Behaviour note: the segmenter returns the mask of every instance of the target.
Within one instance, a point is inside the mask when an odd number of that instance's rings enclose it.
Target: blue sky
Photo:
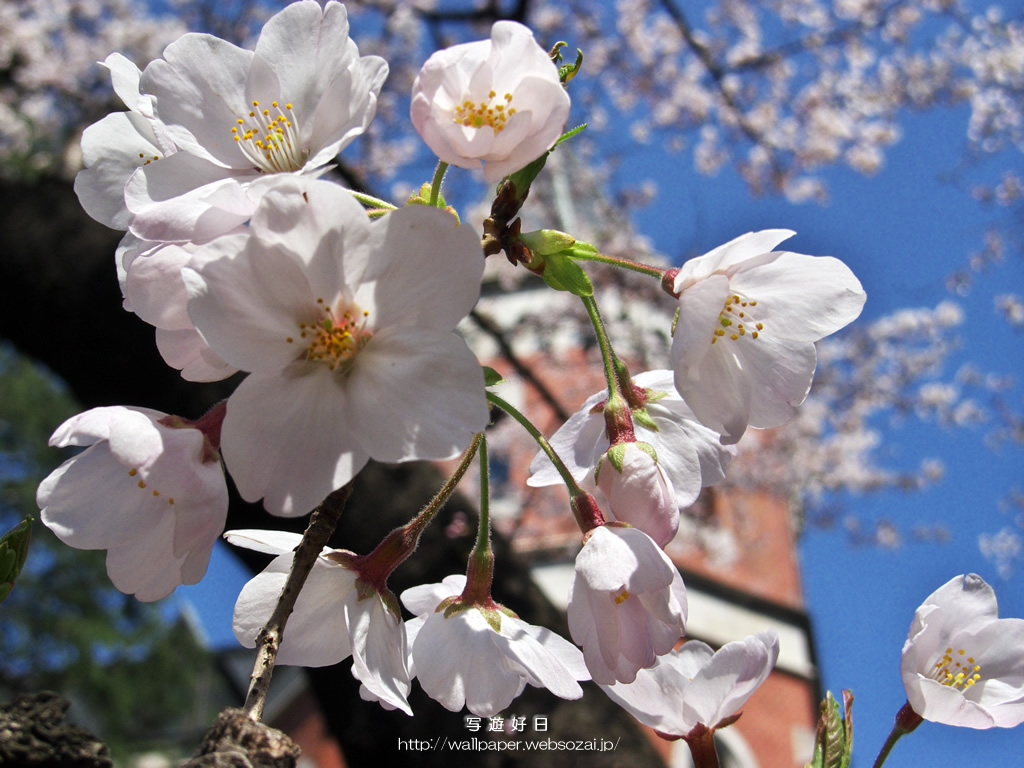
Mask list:
[[[903,120],[904,139],[888,151],[884,168],[870,179],[841,168],[823,172],[832,192],[829,205],[793,205],[777,197],[752,198],[741,180],[728,169],[712,179],[695,174],[689,154],[674,156],[669,163],[654,148],[640,149],[626,159],[633,178],[651,177],[659,184],[659,201],[637,215],[637,225],[667,255],[702,252],[749,230],[788,226],[799,233],[785,247],[798,252],[840,257],[857,273],[869,295],[862,320],[866,322],[902,307],[934,306],[943,299],[955,299],[967,313],[959,334],[962,344],[945,372],[950,378],[960,364],[971,360],[979,369],[1021,378],[1024,338],[995,315],[992,296],[1005,291],[1024,292],[1024,264],[1016,254],[977,279],[967,296],[952,296],[945,287],[946,278],[965,263],[970,252],[981,246],[984,230],[994,217],[975,203],[962,187],[942,180],[957,164],[965,149],[966,110],[942,109]],[[851,547],[843,531],[809,530],[800,545],[807,604],[814,624],[824,684],[835,693],[846,686],[854,690],[855,766],[870,766],[905,698],[899,675],[899,656],[914,610],[927,595],[957,574],[976,571],[995,587],[1004,617],[1024,617],[1024,573],[1002,580],[977,549],[978,534],[995,532],[1011,521],[998,502],[1022,480],[1022,449],[1006,445],[996,453],[984,444],[984,428],[951,431],[909,420],[886,427],[881,456],[893,469],[916,467],[926,455],[941,458],[947,475],[936,487],[918,492],[838,497],[845,509],[868,521],[887,516],[907,531],[917,524],[945,523],[952,536],[946,544],[908,542],[896,550]],[[926,723],[896,746],[888,766],[1017,763],[1024,735],[1020,729],[978,732]],[[220,550],[203,584],[176,593],[199,603],[211,644],[231,644],[230,606],[247,574]],[[1001,162],[1020,164],[1020,155],[1005,154],[988,165],[990,171]],[[1010,395],[1020,404],[1020,384]]]

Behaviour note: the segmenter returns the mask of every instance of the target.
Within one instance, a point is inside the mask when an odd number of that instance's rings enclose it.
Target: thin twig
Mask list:
[[[257,654],[243,711],[253,720],[259,722],[263,713],[274,665],[286,624],[305,581],[320,553],[334,531],[352,490],[352,482],[328,495],[314,511],[301,541],[295,551],[292,566],[281,595],[269,620],[259,633],[256,640]]]

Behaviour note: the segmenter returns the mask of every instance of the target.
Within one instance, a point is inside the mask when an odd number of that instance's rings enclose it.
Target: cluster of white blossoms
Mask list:
[[[462,457],[460,473],[478,452],[484,479],[489,401],[535,431],[525,417],[488,388],[484,369],[455,328],[478,300],[486,253],[500,251],[584,300],[601,347],[607,383],[550,439],[533,465],[532,485],[566,484],[583,539],[567,604],[570,641],[524,621],[490,595],[494,564],[484,489],[478,538],[465,573],[394,595],[386,585],[461,474],[421,514],[366,555],[318,546],[279,647],[277,661],[315,667],[351,658],[364,698],[413,714],[407,698],[414,680],[445,708],[494,716],[530,684],[574,700],[591,678],[631,712],[666,735],[698,743],[726,724],[772,670],[779,639],[770,631],[713,650],[685,637],[688,606],[683,578],[662,548],[677,535],[680,509],[694,502],[702,487],[721,481],[746,429],[775,427],[789,419],[808,393],[816,365],[815,343],[858,317],[866,297],[853,272],[837,260],[775,250],[791,231],[751,232],[669,271],[618,260],[618,266],[654,276],[677,301],[670,368],[632,375],[615,353],[578,260],[601,258],[597,248],[546,229],[521,236],[514,217],[532,179],[519,174],[501,185],[484,237],[446,208],[438,187],[449,164],[481,169],[487,181],[500,181],[544,158],[561,137],[568,118],[570,66],[560,69],[522,24],[498,22],[489,40],[444,50],[428,60],[412,88],[411,122],[441,160],[434,182],[403,208],[353,192],[323,178],[334,156],[370,124],[388,65],[379,57],[359,55],[340,3],[299,0],[269,19],[252,52],[208,35],[185,34],[142,71],[116,53],[104,62],[128,111],[110,115],[86,131],[76,191],[91,216],[127,233],[116,257],[126,307],[154,326],[162,355],[188,379],[209,380],[247,374],[228,399],[197,420],[136,408],[98,408],[69,420],[53,434],[53,445],[90,445],[44,480],[37,493],[44,523],[71,546],[106,550],[109,575],[118,588],[150,601],[201,578],[227,513],[226,470],[242,497],[281,517],[304,516],[349,483],[371,458],[389,463]],[[247,529],[225,533],[231,543],[275,556],[238,597],[233,628],[243,645],[259,644],[308,539],[297,534]]]

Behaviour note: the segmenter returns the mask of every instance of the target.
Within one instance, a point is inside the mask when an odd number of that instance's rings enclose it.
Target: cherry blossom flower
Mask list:
[[[144,239],[163,241],[206,239],[248,220],[263,192],[272,187],[278,174],[320,174],[344,146],[365,130],[375,114],[378,94],[388,71],[380,56],[359,56],[357,45],[350,39],[346,7],[334,1],[322,7],[312,0],[301,0],[286,7],[267,22],[252,52],[206,34],[186,34],[166,48],[162,58],[151,62],[141,75],[140,88],[151,97],[155,115],[180,151],[138,168],[124,191],[133,232]]]
[[[412,715],[407,698],[411,685],[405,629],[399,617],[389,609],[379,593],[360,579],[358,572],[346,566],[351,554],[324,547],[305,581],[285,628],[276,659],[277,663],[313,667],[333,665],[353,656],[353,675],[362,682],[370,697]],[[303,538],[297,533],[262,530],[236,530],[225,533],[225,538],[232,544],[277,556],[267,567],[244,586],[236,602],[232,628],[240,643],[247,648],[255,647],[257,635],[269,619],[281,594],[292,566],[293,552]]]
[[[81,549],[105,549],[107,573],[115,587],[146,602],[168,596],[179,584],[194,584],[204,576],[214,542],[223,530],[228,504],[227,487],[215,445],[199,429],[193,428],[176,417],[144,408],[115,406],[96,408],[73,417],[60,426],[50,439],[50,446],[90,446],[55,469],[40,485],[36,494],[43,522],[66,544]]]
[[[685,737],[700,724],[711,730],[734,721],[734,716],[772,671],[778,658],[779,644],[777,634],[770,630],[725,645],[716,652],[703,642],[692,640],[685,642],[679,649],[660,657],[652,668],[639,670],[635,682],[601,686],[606,694],[640,721],[666,736]]]
[[[212,351],[196,330],[187,312],[188,297],[181,271],[184,266],[198,266],[197,258],[209,260],[218,256],[217,246],[210,246],[198,250],[192,243],[176,244],[142,241],[127,232],[118,248],[116,256],[124,308],[156,328],[157,347],[166,364],[179,370],[186,380],[204,382],[221,380],[238,372]]]
[[[684,633],[687,610],[686,592],[680,574],[671,561],[651,538],[641,531],[619,522],[593,528],[585,538],[583,547],[576,559],[574,579],[569,592],[568,619],[572,639],[582,647],[587,666],[596,683],[633,682],[639,669],[653,666],[656,657],[671,650]]]
[[[679,525],[679,509],[672,485],[656,457],[649,452],[650,446],[633,441],[613,445],[600,460],[597,471],[597,482],[614,519],[624,522],[644,532],[662,547],[674,538]]]
[[[224,460],[244,499],[263,499],[268,512],[286,516],[306,515],[323,497],[348,482],[371,457],[384,462],[450,458],[463,448],[488,421],[482,370],[463,340],[451,332],[478,299],[483,266],[478,235],[439,209],[417,206],[400,209],[373,223],[348,193],[329,182],[293,180],[268,193],[252,221],[250,235],[226,236],[216,240],[219,257],[183,272],[190,295],[188,313],[210,348],[230,365],[251,373],[228,400],[222,440]]]
[[[83,208],[94,219],[114,229],[127,230],[131,216],[125,205],[124,189],[136,169],[176,152],[176,146],[161,123],[155,119],[151,96],[140,93],[139,84],[142,72],[121,54],[113,53],[102,63],[110,72],[114,91],[128,108],[127,112],[114,112],[84,130],[82,137],[82,157],[84,168],[76,175],[74,189]]]
[[[844,263],[832,257],[815,257],[771,250],[794,233],[788,230],[766,230],[743,235],[700,257],[687,261],[676,273],[671,287],[679,302],[679,315],[672,346],[676,387],[702,424],[721,433],[723,444],[736,444],[748,426],[767,428],[785,423],[808,394],[816,364],[815,342],[852,322],[860,313],[866,297],[858,280]]]
[[[636,439],[652,445],[657,456],[659,469],[668,477],[679,507],[689,506],[695,501],[702,487],[719,482],[724,478],[726,466],[736,451],[734,447],[721,445],[718,434],[700,423],[675,389],[672,371],[654,370],[638,374],[633,380],[637,393],[644,398],[645,418],[633,417]],[[608,392],[602,391],[591,395],[549,441],[576,480],[593,491],[593,476],[599,460],[610,446],[601,410]],[[530,466],[532,474],[527,481],[528,485],[539,487],[562,483],[561,478],[545,454],[539,451]]]
[[[956,577],[938,589],[917,609],[902,652],[901,673],[911,708],[922,718],[946,724],[980,729],[1015,726],[1024,721],[1024,619],[999,619],[996,597],[991,587],[975,573]]]
[[[500,21],[493,24],[491,39],[458,45],[434,53],[424,65],[414,83],[410,110],[413,124],[431,150],[443,161],[462,168],[482,168],[485,181],[495,182],[527,165],[548,150],[561,135],[569,115],[570,99],[559,78],[558,70],[547,53],[537,44],[528,28],[513,21]]]
[[[418,617],[411,654],[419,681],[425,692],[450,711],[458,711],[465,707],[476,716],[489,717],[501,712],[521,693],[526,684],[546,688],[559,697],[572,700],[583,696],[578,681],[590,679],[580,650],[550,630],[523,622],[508,610],[496,605],[488,610],[475,605],[448,607],[447,600],[462,594],[466,584],[466,575],[451,575],[439,583],[410,588],[401,594],[401,601]]]

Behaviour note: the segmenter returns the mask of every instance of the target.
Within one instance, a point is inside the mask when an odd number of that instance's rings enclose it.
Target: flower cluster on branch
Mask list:
[[[401,206],[324,178],[337,153],[368,131],[389,67],[381,57],[359,55],[342,4],[298,0],[270,18],[250,51],[208,34],[184,34],[142,70],[118,54],[104,62],[127,111],[108,115],[86,131],[76,191],[90,216],[127,232],[115,256],[126,308],[156,328],[158,349],[185,379],[215,380],[246,373],[229,398],[196,420],[128,406],[94,409],[58,427],[51,444],[89,446],[42,481],[37,496],[45,524],[72,546],[107,550],[107,570],[115,586],[150,601],[201,578],[226,516],[226,472],[242,496],[281,518],[313,514],[306,534],[244,529],[224,533],[230,543],[274,556],[237,597],[233,628],[241,644],[259,649],[247,709],[257,719],[274,663],[326,666],[350,658],[364,698],[413,715],[408,696],[415,681],[446,709],[495,716],[529,685],[575,700],[588,679],[665,737],[686,739],[700,765],[715,765],[713,731],[730,725],[778,659],[778,638],[769,631],[713,649],[685,635],[690,608],[682,576],[663,548],[677,536],[681,513],[705,487],[722,481],[744,434],[790,421],[808,395],[818,362],[814,343],[856,320],[867,297],[855,275],[840,260],[776,250],[789,230],[752,231],[671,270],[612,255],[559,229],[523,232],[519,212],[550,157],[583,128],[565,131],[582,54],[566,64],[558,43],[548,53],[523,24],[497,21],[488,40],[456,46],[430,56],[411,86],[411,123],[439,159],[433,178]],[[582,306],[592,330],[606,384],[549,439],[501,393],[499,374],[483,365],[456,329],[479,299],[485,262],[505,253],[504,270],[526,269]],[[492,409],[503,411],[537,442],[531,485],[565,485],[581,539],[567,599],[570,640],[525,621],[491,596],[493,573],[487,435]],[[325,546],[355,477],[370,459],[391,463],[459,458],[450,478],[421,512],[364,554]],[[631,374],[614,324],[606,324],[588,269],[590,263],[638,274],[668,294],[675,310],[665,368]],[[480,520],[465,573],[393,594],[388,580],[409,556],[429,557],[420,537],[472,463],[480,467]],[[481,222],[459,214],[440,193],[450,165],[476,170],[498,186],[489,213]],[[1018,674],[1002,652],[991,652],[993,680]],[[978,622],[983,635],[994,625],[994,600]],[[960,693],[980,680],[938,680]],[[912,662],[921,640],[915,634],[903,656]],[[961,639],[944,619],[938,635]],[[933,615],[920,611],[921,637]]]

